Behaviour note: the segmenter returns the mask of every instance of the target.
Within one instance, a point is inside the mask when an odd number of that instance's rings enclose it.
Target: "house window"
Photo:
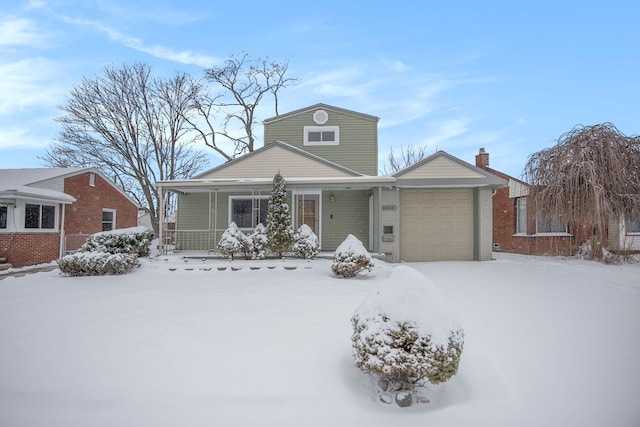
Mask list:
[[[567,224],[557,221],[549,219],[537,219],[536,224],[536,234],[551,233],[567,233],[568,229],[567,228]]]
[[[266,226],[267,211],[268,205],[268,197],[230,197],[230,222],[235,222],[238,228],[253,229],[260,223]]]
[[[116,211],[112,209],[103,209],[102,216],[102,231],[111,231],[115,229],[116,223]]]
[[[6,229],[7,227],[7,214],[8,210],[7,206],[0,206],[0,229]]]
[[[640,234],[640,218],[632,218],[626,221],[626,233],[629,234]]]
[[[304,145],[339,145],[339,126],[304,126]]]
[[[516,222],[516,234],[527,234],[527,218],[526,201],[527,201],[525,197],[521,197],[516,199],[516,211],[517,215]]]
[[[26,204],[25,207],[25,229],[55,229],[55,206],[46,205]]]
[[[91,187],[95,187],[95,175],[94,173],[90,173],[89,176],[89,184]]]

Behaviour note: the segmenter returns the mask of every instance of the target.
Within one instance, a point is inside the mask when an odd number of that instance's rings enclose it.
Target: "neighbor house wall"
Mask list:
[[[60,248],[60,232],[52,232],[16,233],[0,233],[0,257],[6,258],[8,263],[15,267],[19,267],[38,264],[49,263],[59,258]]]
[[[82,234],[92,234],[102,231],[103,208],[115,211],[115,229],[137,227],[138,207],[110,183],[103,179],[100,175],[88,172],[65,178],[64,183],[64,192],[75,198],[76,202],[66,207],[65,216],[65,235]],[[94,186],[90,185],[90,175],[94,175]],[[66,248],[68,250],[77,248]]]

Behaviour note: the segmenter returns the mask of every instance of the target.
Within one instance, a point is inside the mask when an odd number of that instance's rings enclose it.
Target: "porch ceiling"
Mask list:
[[[165,181],[156,183],[157,188],[167,191],[186,193],[208,192],[212,191],[227,192],[243,190],[258,190],[262,191],[271,190],[273,181],[271,178],[267,179],[258,178],[254,179],[231,179],[213,180],[199,179],[180,181]],[[368,189],[380,186],[393,186],[396,182],[395,178],[386,176],[378,177],[361,176],[357,177],[321,178],[286,178],[286,184],[288,188],[311,188],[334,189]]]

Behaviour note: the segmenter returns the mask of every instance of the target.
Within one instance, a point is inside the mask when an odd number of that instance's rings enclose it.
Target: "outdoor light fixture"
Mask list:
[[[336,202],[335,201],[335,197],[332,193],[329,197],[329,201],[332,203]]]

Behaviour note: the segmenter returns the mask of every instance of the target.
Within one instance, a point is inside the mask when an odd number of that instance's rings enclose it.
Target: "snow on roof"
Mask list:
[[[0,169],[0,190],[13,189],[20,186],[28,186],[35,183],[63,176],[72,175],[91,168],[25,168],[23,169]]]
[[[73,203],[76,199],[63,192],[51,189],[39,188],[31,185],[52,179],[76,174],[86,170],[94,170],[91,168],[25,168],[23,169],[0,169],[0,197],[4,198],[19,199],[34,198],[52,200],[67,203]]]

